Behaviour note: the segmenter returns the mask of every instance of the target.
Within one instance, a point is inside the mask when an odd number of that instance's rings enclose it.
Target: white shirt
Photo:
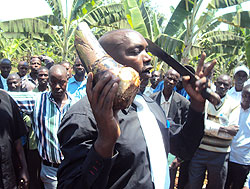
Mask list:
[[[231,145],[230,161],[233,162],[244,165],[250,165],[250,108],[246,109],[248,110],[242,110],[244,109],[240,108],[239,118],[239,122],[238,122],[240,127],[238,132],[236,136],[234,138]]]
[[[1,79],[3,85],[3,89],[7,91],[8,91],[7,79],[3,78],[1,74],[0,76],[0,80]]]
[[[152,93],[153,94],[154,89],[150,86],[148,86],[144,89],[146,90],[142,93],[145,95],[149,97]]]
[[[171,101],[172,100],[173,92],[172,93],[167,102],[164,96],[163,92],[161,92],[161,103],[160,103],[163,110],[164,110],[166,117],[168,117],[169,110]]]
[[[235,87],[232,87],[227,93],[227,95],[231,96],[232,98],[240,102],[241,100],[241,95],[242,91],[238,92],[235,90]]]

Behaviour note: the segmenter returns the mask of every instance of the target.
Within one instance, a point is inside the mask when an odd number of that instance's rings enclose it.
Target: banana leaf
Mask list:
[[[149,38],[149,36],[146,25],[145,26],[144,20],[142,16],[141,11],[138,5],[136,0],[124,0],[123,3],[125,8],[125,12],[127,17],[128,23],[131,25],[132,29],[136,30],[137,31],[143,35],[144,37]]]
[[[250,11],[244,11],[240,12],[236,12],[225,14],[219,17],[218,20],[218,21],[222,22],[235,26],[235,27],[250,28],[250,21],[249,23],[250,17]]]
[[[170,36],[174,36],[178,31],[180,27],[183,23],[187,16],[191,15],[191,12],[193,8],[193,1],[190,0],[181,0],[177,7],[176,8],[169,21],[164,31],[164,34],[166,34]],[[188,9],[186,6],[186,1],[188,2]]]
[[[207,9],[215,9],[224,8],[240,4],[241,3],[249,1],[250,0],[213,0],[208,4]]]

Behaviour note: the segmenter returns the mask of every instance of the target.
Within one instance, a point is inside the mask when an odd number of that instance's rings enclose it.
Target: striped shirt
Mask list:
[[[52,163],[61,163],[63,156],[60,150],[57,136],[57,132],[60,125],[62,119],[64,115],[73,103],[71,98],[67,93],[68,99],[66,103],[61,111],[51,94],[51,92],[36,93],[32,92],[11,92],[10,94],[16,101],[21,110],[26,113],[32,115],[33,119],[33,128],[36,135],[38,144],[38,148],[40,155],[43,159],[48,161]]]

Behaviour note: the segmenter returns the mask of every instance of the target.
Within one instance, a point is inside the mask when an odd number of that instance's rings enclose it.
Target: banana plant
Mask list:
[[[58,50],[57,54],[60,55],[62,60],[65,60],[69,58],[69,53],[73,52],[74,33],[77,27],[80,22],[85,21],[90,24],[91,27],[104,26],[111,27],[117,25],[117,22],[125,19],[125,15],[124,10],[122,4],[111,4],[104,6],[98,6],[102,2],[98,0],[74,0],[72,4],[71,8],[66,11],[66,15],[64,15],[61,0],[46,0],[46,1],[52,9],[53,15],[44,16],[35,18],[15,20],[12,21],[0,22],[0,28],[4,31],[6,36],[13,37],[24,37],[30,39],[36,39],[46,41],[50,43],[52,42]]]

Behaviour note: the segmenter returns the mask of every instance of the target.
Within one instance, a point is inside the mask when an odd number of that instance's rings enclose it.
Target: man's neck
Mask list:
[[[30,75],[33,80],[36,80],[37,78],[37,74],[32,72],[31,71]]]
[[[166,101],[168,101],[170,97],[171,96],[173,91],[169,91],[163,90],[163,94],[165,98]]]
[[[5,79],[7,79],[7,77],[5,78],[1,73],[1,77]]]
[[[60,98],[55,98],[53,97],[60,110],[62,110],[64,106],[65,105],[68,98],[68,97],[66,93],[64,93],[64,95]]]
[[[235,91],[237,92],[241,92],[243,88],[243,85],[242,87],[240,86],[236,87],[235,85]]]
[[[42,92],[47,90],[47,85],[38,85],[38,89],[41,93]]]
[[[74,78],[75,76],[75,80],[79,82],[84,80],[84,75],[75,75]]]

